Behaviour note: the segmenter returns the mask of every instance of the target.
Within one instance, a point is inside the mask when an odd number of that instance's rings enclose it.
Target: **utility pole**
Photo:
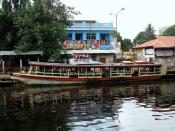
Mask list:
[[[110,13],[110,15],[115,15],[116,19],[116,45],[118,41],[117,42],[118,30],[118,16],[121,11],[125,10],[125,8],[121,8],[116,14],[114,13]]]

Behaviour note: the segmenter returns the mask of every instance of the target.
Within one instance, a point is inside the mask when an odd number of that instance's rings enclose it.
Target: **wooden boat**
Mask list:
[[[159,64],[124,64],[120,63],[106,64],[91,64],[93,65],[87,64],[82,64],[78,65],[70,64],[57,63],[35,62],[29,62],[30,68],[29,66],[29,70],[25,72],[15,73],[10,77],[13,79],[19,80],[21,81],[28,84],[78,84],[87,83],[87,82],[92,80],[99,81],[113,81],[111,82],[125,81],[130,80],[128,81],[149,80],[153,80],[160,79],[161,75],[161,65]]]

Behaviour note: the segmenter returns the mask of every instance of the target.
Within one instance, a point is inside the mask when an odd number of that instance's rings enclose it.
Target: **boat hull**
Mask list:
[[[95,82],[106,82],[106,81],[114,83],[115,81],[115,83],[131,81],[137,81],[135,82],[142,81],[159,80],[161,77],[161,75],[157,75],[141,76],[136,76],[122,77],[106,78],[108,77],[96,78],[64,78],[48,76],[35,75],[21,74],[11,75],[11,79],[17,80],[26,84],[38,84],[42,85],[43,84],[47,84],[52,85],[50,84],[56,85],[54,84],[63,85],[80,84],[84,84],[88,83],[88,82],[93,84]]]
[[[22,75],[18,76],[11,76],[11,78],[26,84],[32,85],[30,84],[44,85],[48,84],[49,85],[53,85],[51,84],[56,85],[65,85],[63,84],[67,85],[76,84],[81,84],[86,83],[86,80],[70,80],[55,78],[43,77],[29,76]]]

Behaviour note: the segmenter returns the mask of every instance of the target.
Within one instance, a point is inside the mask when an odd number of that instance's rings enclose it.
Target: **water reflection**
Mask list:
[[[164,130],[168,131],[175,129],[175,125],[173,123],[175,119],[175,82],[171,81],[166,82],[162,81],[163,82],[158,82],[141,84],[119,85],[111,87],[106,86],[93,88],[77,87],[47,87],[29,88],[15,90],[14,88],[10,87],[5,88],[1,88],[0,93],[0,130],[4,131],[8,130],[19,131],[17,130],[31,131],[40,130],[44,131],[71,130],[79,131],[84,130],[90,131],[97,130],[118,130],[122,131],[151,130],[149,131]]]

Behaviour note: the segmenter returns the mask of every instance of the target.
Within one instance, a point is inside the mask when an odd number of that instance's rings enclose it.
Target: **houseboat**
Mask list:
[[[17,73],[13,73],[12,77],[10,78],[15,79],[23,82],[27,84],[84,84],[92,80],[105,82],[106,81],[118,82],[119,81],[130,81],[151,80],[155,80],[160,79],[160,78],[162,74],[162,70],[161,72],[162,67],[160,64],[140,63],[139,64],[135,63],[130,63],[128,64],[124,63],[102,64],[99,63],[95,64],[80,64],[80,62],[77,63],[79,64],[67,64],[59,63],[33,62],[29,62],[29,70],[24,72]]]

